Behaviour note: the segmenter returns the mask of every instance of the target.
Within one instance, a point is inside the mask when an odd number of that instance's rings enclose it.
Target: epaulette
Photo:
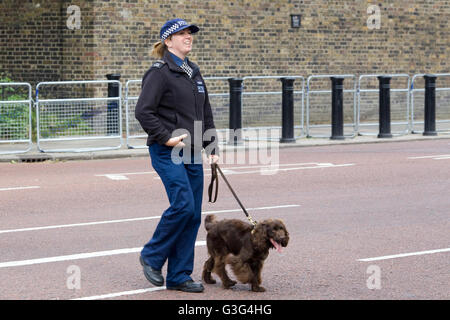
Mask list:
[[[160,69],[166,62],[162,60],[157,60],[156,63],[155,61],[151,67],[152,68],[156,68]]]
[[[153,64],[145,73],[142,79],[141,89],[142,88],[143,88],[145,80],[151,71],[155,68],[159,69],[163,67],[166,62],[165,62],[162,60],[158,60],[153,63]]]

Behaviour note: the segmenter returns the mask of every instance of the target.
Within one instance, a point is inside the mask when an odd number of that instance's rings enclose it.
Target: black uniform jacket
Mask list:
[[[189,61],[187,62],[193,70],[192,79],[181,68],[177,66],[167,51],[162,60],[156,61],[143,77],[142,88],[135,110],[135,116],[148,136],[147,145],[154,143],[165,144],[172,136],[173,131],[177,129],[185,129],[176,131],[173,136],[181,135],[184,131],[190,135],[190,139],[184,140],[187,146],[190,142],[192,149],[195,143],[196,149],[206,148],[209,154],[218,154],[217,143],[217,136],[210,104],[206,87],[197,65]]]

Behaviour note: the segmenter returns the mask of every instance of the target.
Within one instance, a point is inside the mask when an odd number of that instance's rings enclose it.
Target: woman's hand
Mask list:
[[[186,145],[181,141],[185,138],[188,137],[188,134],[184,134],[179,136],[170,138],[165,144],[166,146],[173,147],[183,147]]]
[[[209,164],[217,163],[219,160],[219,156],[217,155],[209,155],[208,160],[209,160]]]

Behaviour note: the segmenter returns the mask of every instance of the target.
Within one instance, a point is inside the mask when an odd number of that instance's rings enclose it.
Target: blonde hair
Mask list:
[[[151,52],[151,55],[156,58],[162,59],[164,55],[168,48],[167,47],[163,41],[160,40],[155,43],[154,42],[153,48]],[[168,40],[170,37],[169,35]]]

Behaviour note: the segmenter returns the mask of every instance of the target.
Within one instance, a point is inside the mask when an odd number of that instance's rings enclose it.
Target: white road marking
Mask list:
[[[76,227],[96,225],[116,223],[131,222],[147,220],[158,219],[162,216],[151,216],[149,217],[142,217],[123,219],[99,221],[80,223],[60,225],[45,226],[24,228],[16,229],[0,230],[0,234],[9,233],[31,231],[45,230],[52,229],[67,228]],[[301,205],[279,205],[277,206],[261,207],[251,208],[247,208],[248,211],[281,209],[284,208],[298,207]],[[238,212],[242,209],[225,209],[227,210],[206,211],[202,213],[203,215],[210,214],[214,214],[232,212]]]
[[[356,165],[352,163],[348,164],[341,164],[337,165],[329,163],[311,163],[309,164],[301,164],[304,165],[311,165],[309,166],[304,166],[289,168],[278,168],[275,166],[261,166],[259,170],[243,171],[236,171],[228,169],[222,169],[223,173],[229,175],[250,174],[255,173],[273,175],[280,171],[286,171],[301,170],[314,169],[333,168],[342,167],[346,167]],[[153,178],[156,180],[162,180],[159,176]],[[247,167],[250,168],[258,168],[258,165],[253,167]],[[211,174],[209,173],[203,176],[210,176]]]
[[[161,217],[159,216],[154,216],[150,217],[147,217],[135,218],[115,220],[103,221],[90,222],[84,223],[80,223],[60,225],[45,226],[24,228],[18,229],[0,230],[0,234],[7,233],[22,232],[29,231],[46,230],[50,229],[67,228],[85,226],[105,224],[113,223],[130,222],[145,220],[157,219]]]
[[[450,252],[450,248],[446,248],[442,249],[431,250],[416,252],[399,254],[384,256],[377,257],[371,258],[359,259],[356,261],[368,262],[375,261],[392,259],[405,257],[422,255],[440,253],[446,252]]]
[[[344,164],[322,163],[311,162],[309,163],[301,163],[279,164],[262,165],[246,166],[226,167],[222,168],[223,173],[231,174],[240,174],[261,173],[261,170],[261,169],[275,173],[278,171],[283,171],[300,170],[309,169],[330,168],[352,166],[356,164]],[[147,171],[143,172],[117,173],[102,174],[98,174],[94,176],[101,177],[105,177],[112,180],[130,180],[127,176],[136,175],[141,175],[156,174],[156,171]],[[242,169],[260,169],[260,170],[242,171],[235,171]],[[293,168],[282,168],[284,167],[295,167]],[[160,179],[159,177],[155,177],[155,179]],[[204,174],[207,176],[211,174]],[[207,170],[210,172],[210,169]]]
[[[412,157],[408,157],[408,159],[416,160],[417,159],[426,159],[441,160],[450,159],[450,154],[445,154],[447,155],[432,155],[426,156]]]
[[[128,178],[124,175],[111,174],[107,174],[104,176],[112,180],[129,180],[129,178]]]
[[[119,173],[102,174],[98,174],[94,176],[100,177],[104,177],[108,178],[112,180],[130,180],[126,177],[132,175],[141,175],[156,174],[156,172],[154,171],[148,171],[144,172],[137,172]]]
[[[103,177],[101,176],[114,175],[135,175],[156,174],[156,171],[146,171],[142,172],[135,172],[117,173],[101,174],[97,174],[94,176]]]
[[[36,189],[40,188],[40,186],[25,186],[21,187],[12,187],[4,188],[0,188],[0,191],[8,191],[19,190]]]
[[[101,295],[84,297],[80,298],[70,299],[73,300],[95,300],[112,298],[121,297],[119,296],[133,295],[140,294],[148,292],[152,292],[157,291],[164,290],[167,288],[164,286],[160,287],[155,287],[144,289],[133,290],[114,293]]]
[[[67,261],[77,260],[90,258],[99,257],[109,256],[123,254],[136,253],[141,251],[143,247],[138,247],[136,248],[130,248],[101,251],[84,253],[59,256],[43,258],[31,259],[27,260],[13,261],[4,262],[0,263],[0,268],[14,267],[31,265]],[[206,246],[206,241],[197,241],[194,246]]]
[[[317,169],[330,168],[343,167],[352,166],[355,164],[343,164],[337,165],[331,164],[317,164],[314,166],[297,167],[291,168],[279,168],[267,167],[267,170],[273,172],[271,173],[275,173],[278,171],[291,171],[296,170]],[[261,173],[261,170],[255,170],[253,171],[233,171],[227,172],[231,175],[240,174]]]

